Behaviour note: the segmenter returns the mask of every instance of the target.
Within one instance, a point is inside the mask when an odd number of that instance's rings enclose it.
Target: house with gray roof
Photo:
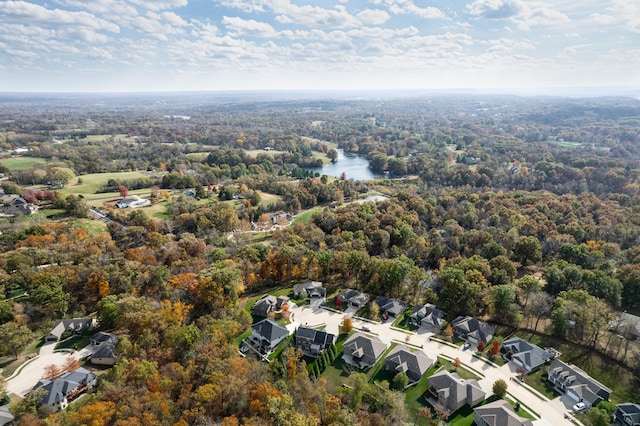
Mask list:
[[[444,313],[432,304],[419,304],[414,307],[414,311],[409,318],[409,323],[415,326],[426,326],[432,330],[440,330],[444,324]]]
[[[336,336],[327,332],[322,330],[317,330],[309,327],[301,326],[296,330],[295,341],[296,348],[301,349],[304,355],[316,358],[322,355],[323,352],[335,342]]]
[[[305,293],[307,294],[307,298],[313,301],[320,300],[324,301],[326,297],[326,290],[323,286],[322,282],[316,281],[307,281],[307,282],[299,284],[294,285],[293,290],[294,298],[298,299]]]
[[[533,426],[533,422],[530,420],[522,418],[516,414],[510,403],[504,400],[498,400],[488,404],[474,408],[474,421],[477,426]]]
[[[255,303],[252,309],[253,314],[258,316],[267,317],[270,312],[277,311],[281,309],[283,305],[289,303],[289,298],[285,296],[274,296],[266,294],[259,298]]]
[[[479,404],[484,400],[486,395],[476,380],[466,380],[462,379],[455,373],[451,373],[444,370],[433,375],[429,378],[427,391],[425,397],[433,399],[437,403],[449,410],[451,414],[466,405],[473,407]]]
[[[12,425],[14,421],[14,417],[10,411],[9,410],[8,405],[4,406],[0,406],[0,426],[7,426]]]
[[[382,355],[387,348],[387,344],[383,342],[376,336],[370,336],[359,332],[352,335],[343,345],[343,361],[348,364],[360,369],[366,369],[372,367]]]
[[[390,317],[395,318],[402,314],[406,308],[406,303],[390,298],[382,296],[376,297],[375,303],[379,306],[381,315]]]
[[[626,403],[622,404],[618,404],[616,409],[613,413],[614,419],[614,425],[619,426],[640,426],[640,405],[632,403]]]
[[[289,330],[284,326],[279,324],[271,318],[268,318],[252,325],[252,332],[248,339],[259,352],[264,355],[269,354],[276,348],[279,343],[289,336]]]
[[[519,367],[523,368],[527,374],[540,369],[548,360],[552,358],[552,354],[546,350],[518,337],[514,337],[503,342],[502,347],[506,358]]]
[[[365,293],[361,293],[360,291],[352,289],[348,289],[337,296],[336,300],[336,304],[346,306],[361,307],[366,304],[369,300],[369,295]]]
[[[44,389],[45,393],[41,401],[41,405],[49,406],[55,412],[65,409],[69,403],[82,394],[94,388],[97,383],[97,376],[84,368],[79,368],[73,371],[65,373],[55,380],[41,380],[34,386],[33,390]]]
[[[92,318],[76,318],[72,319],[64,319],[56,321],[52,329],[45,337],[45,341],[50,342],[58,341],[65,332],[70,332],[74,334],[79,334],[83,332],[92,330],[96,327],[97,323],[96,319]]]
[[[394,373],[405,372],[409,378],[411,383],[419,381],[422,377],[434,363],[433,359],[429,358],[425,352],[421,350],[416,350],[412,352],[406,345],[398,345],[389,353],[385,359],[385,370]]]
[[[471,344],[477,344],[480,340],[485,343],[489,343],[493,337],[495,332],[495,329],[487,324],[475,318],[468,316],[459,316],[450,323],[456,335],[460,338],[467,341]]]
[[[564,393],[577,402],[584,402],[588,408],[596,405],[602,401],[609,401],[611,390],[599,382],[590,377],[587,373],[574,365],[569,365],[556,358],[550,365],[548,373],[548,379],[555,387],[559,391]]]
[[[109,365],[114,366],[117,362],[119,357],[116,349],[119,338],[117,335],[109,333],[100,332],[91,337],[91,344],[94,349],[93,353],[89,359],[92,364],[103,365]]]

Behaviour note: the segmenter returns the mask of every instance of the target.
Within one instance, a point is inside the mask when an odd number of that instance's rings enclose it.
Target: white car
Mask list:
[[[579,402],[572,407],[572,408],[574,412],[580,412],[586,409],[587,407],[585,403],[583,402]]]

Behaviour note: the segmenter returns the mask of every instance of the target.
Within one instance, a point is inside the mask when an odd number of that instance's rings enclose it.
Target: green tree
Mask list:
[[[506,382],[502,379],[499,379],[494,382],[492,389],[493,390],[493,394],[500,398],[504,398],[506,394],[508,386]]]
[[[60,167],[51,167],[48,172],[47,179],[55,184],[59,184],[63,187],[65,185],[75,177],[75,173],[70,168]]]
[[[401,390],[403,390],[408,384],[409,383],[409,379],[408,375],[404,372],[400,372],[395,375],[395,376],[392,381],[391,385],[392,389]]]
[[[4,324],[0,325],[0,353],[5,354],[13,354],[16,360],[20,352],[34,339],[33,334],[29,328],[23,325],[20,325],[12,321]]]
[[[330,162],[334,163],[337,161],[338,157],[338,153],[335,149],[331,149],[326,153],[327,157],[332,161]]]
[[[7,390],[7,385],[4,377],[0,371],[0,405],[3,405],[8,395]]]
[[[453,317],[460,315],[475,315],[478,311],[478,302],[482,302],[482,295],[483,289],[477,280],[471,281],[467,279],[467,274],[460,269],[454,268],[445,268],[441,273],[439,278],[442,288],[440,292],[440,305]]]
[[[605,410],[595,407],[591,407],[585,414],[588,423],[592,426],[609,426],[611,423],[611,414]]]
[[[541,242],[535,237],[531,236],[520,237],[520,238],[515,245],[513,252],[513,256],[515,260],[520,262],[524,266],[528,265],[531,261],[532,263],[540,261],[542,258]]]

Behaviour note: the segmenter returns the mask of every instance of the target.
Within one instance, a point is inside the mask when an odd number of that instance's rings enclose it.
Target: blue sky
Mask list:
[[[99,92],[136,91],[328,89],[483,89],[624,86],[640,86],[640,0],[567,0],[545,1],[513,0],[83,0],[13,1],[0,0],[0,91]]]

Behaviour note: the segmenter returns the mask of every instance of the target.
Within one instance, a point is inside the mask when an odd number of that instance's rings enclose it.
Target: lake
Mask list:
[[[310,169],[314,172],[324,175],[336,177],[341,177],[342,173],[346,173],[347,179],[362,180],[360,181],[373,180],[382,176],[373,172],[369,167],[369,162],[365,157],[358,155],[345,155],[343,149],[337,149],[338,154],[338,158],[336,162],[323,167]]]

